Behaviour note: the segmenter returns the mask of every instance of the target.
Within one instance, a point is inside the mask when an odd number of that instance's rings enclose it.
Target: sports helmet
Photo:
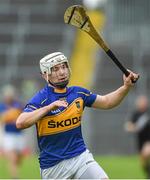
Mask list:
[[[60,52],[55,52],[50,54],[49,54],[44,57],[40,60],[40,69],[42,74],[46,73],[51,74],[51,68],[58,64],[66,62],[70,72],[70,69],[67,57],[62,53]]]

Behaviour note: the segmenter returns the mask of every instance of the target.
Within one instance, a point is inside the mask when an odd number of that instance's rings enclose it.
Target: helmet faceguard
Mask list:
[[[55,53],[50,54],[46,56],[40,60],[40,65],[41,73],[43,74],[47,74],[47,82],[53,86],[61,89],[66,87],[69,81],[69,79],[62,82],[54,83],[53,83],[48,79],[48,75],[50,75],[52,73],[51,68],[57,65],[62,63],[66,63],[69,70],[69,74],[70,72],[70,68],[67,57],[66,56],[65,57],[63,53],[59,52],[55,52]]]

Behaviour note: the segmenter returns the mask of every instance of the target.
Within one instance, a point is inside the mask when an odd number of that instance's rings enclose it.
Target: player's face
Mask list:
[[[70,74],[69,69],[66,63],[62,63],[60,64],[59,64],[51,68],[51,74],[49,76],[49,80],[53,83],[59,83],[63,82],[67,80],[69,80],[69,78]]]

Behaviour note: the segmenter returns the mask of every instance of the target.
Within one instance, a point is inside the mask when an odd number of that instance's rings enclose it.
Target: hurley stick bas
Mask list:
[[[94,27],[88,15],[87,15],[85,10],[83,6],[79,5],[73,5],[66,9],[64,16],[64,21],[66,24],[70,24],[84,31],[90,35],[98,44],[106,53],[111,59],[119,68],[127,77],[130,74],[128,70],[123,66],[114,54],[106,44],[102,38],[98,33]],[[137,82],[135,81],[134,81],[132,82]]]

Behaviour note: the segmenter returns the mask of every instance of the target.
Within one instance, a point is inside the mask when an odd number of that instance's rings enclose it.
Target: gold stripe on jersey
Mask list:
[[[47,116],[43,118],[39,121],[38,121],[37,125],[38,135],[41,136],[49,135],[67,131],[75,128],[81,125],[81,118],[83,110],[83,99],[79,98],[77,98],[63,111],[55,115],[49,116]]]

